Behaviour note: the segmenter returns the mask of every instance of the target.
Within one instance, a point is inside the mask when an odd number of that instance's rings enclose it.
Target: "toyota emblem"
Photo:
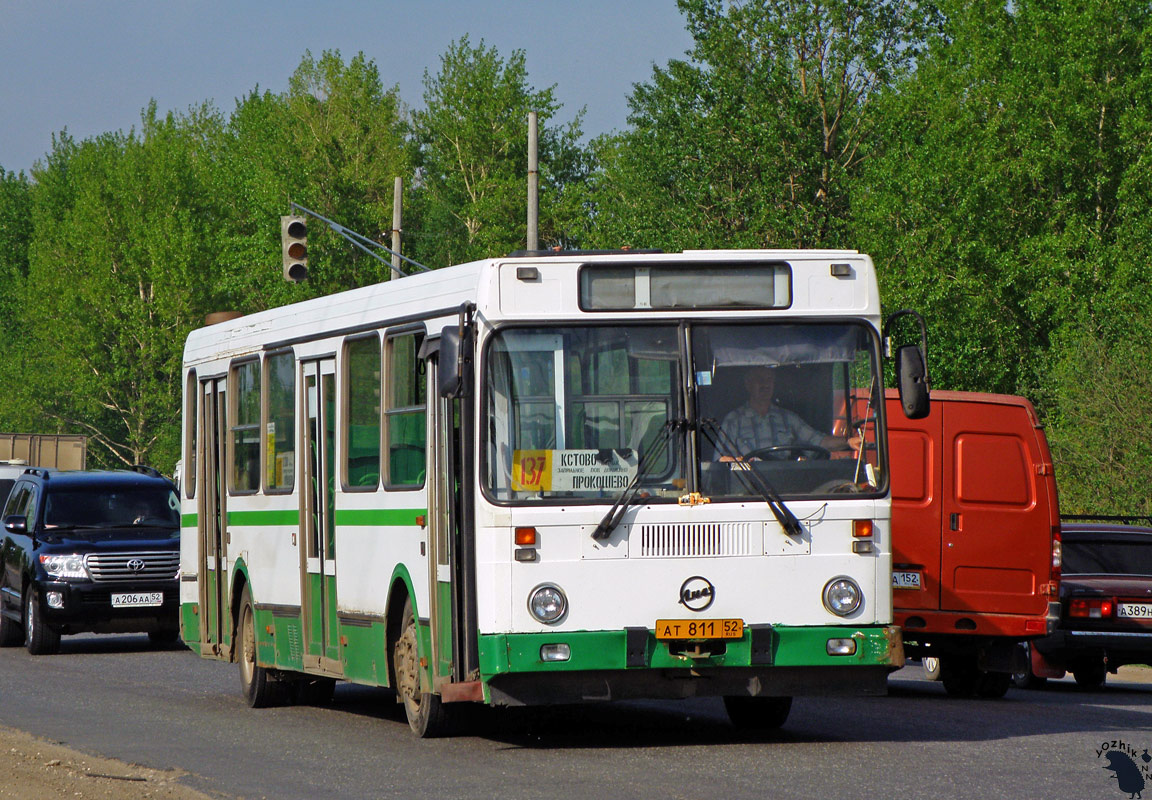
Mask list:
[[[145,563],[143,559],[137,558],[132,558],[127,563],[127,568],[134,572],[141,572],[145,567]]]

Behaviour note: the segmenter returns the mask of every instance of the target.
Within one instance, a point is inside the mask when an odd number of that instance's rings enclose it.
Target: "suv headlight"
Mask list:
[[[59,579],[65,578],[89,579],[89,574],[85,566],[83,556],[79,554],[47,555],[42,553],[39,558],[41,564],[50,577]]]
[[[862,592],[857,583],[849,577],[841,576],[829,581],[825,586],[823,592],[823,603],[829,611],[839,616],[848,616],[858,609],[862,600]]]

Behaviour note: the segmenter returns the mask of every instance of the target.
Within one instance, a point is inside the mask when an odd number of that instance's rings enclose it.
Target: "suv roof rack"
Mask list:
[[[141,464],[130,465],[129,470],[135,472],[152,477],[163,477],[159,471],[152,467]]]

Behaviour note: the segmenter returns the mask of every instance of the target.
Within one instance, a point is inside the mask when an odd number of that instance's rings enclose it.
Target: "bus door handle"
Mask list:
[[[950,516],[950,529],[953,531],[960,531],[960,517],[959,513],[953,512]]]

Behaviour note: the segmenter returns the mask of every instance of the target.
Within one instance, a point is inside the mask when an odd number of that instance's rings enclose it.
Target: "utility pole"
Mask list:
[[[539,180],[538,163],[538,127],[537,112],[530,111],[528,117],[528,179],[527,202],[527,226],[526,249],[531,251],[538,250],[538,184]]]
[[[402,202],[402,177],[396,176],[394,183],[394,195],[393,218],[391,246],[392,253],[391,266],[391,280],[395,280],[403,276],[400,267]]]

